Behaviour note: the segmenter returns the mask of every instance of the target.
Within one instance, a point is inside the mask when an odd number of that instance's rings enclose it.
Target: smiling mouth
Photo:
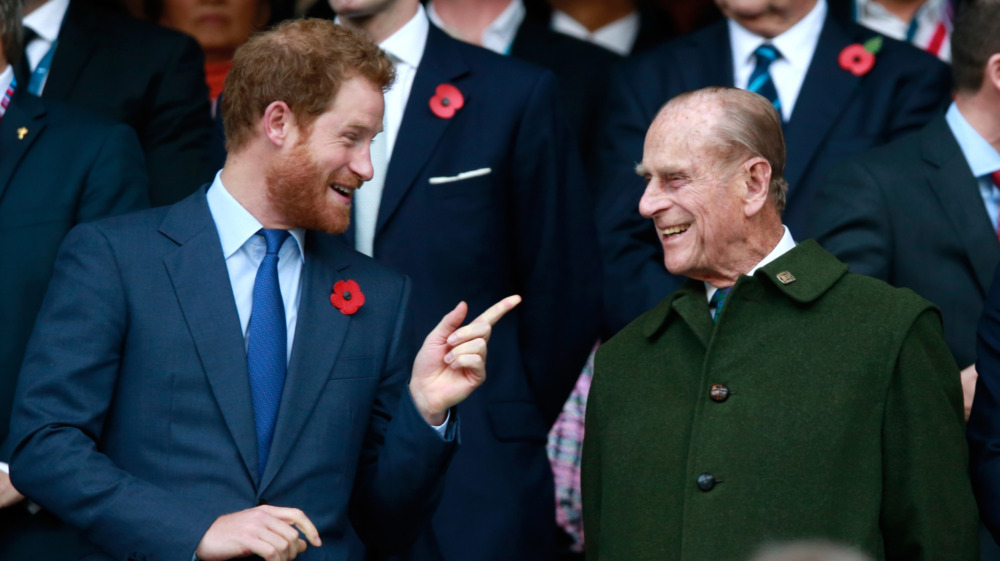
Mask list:
[[[673,237],[681,234],[688,230],[691,224],[682,224],[668,227],[660,230],[660,233],[664,236],[669,237]]]
[[[335,184],[331,184],[330,187],[332,189],[346,198],[351,199],[352,195],[354,189]]]

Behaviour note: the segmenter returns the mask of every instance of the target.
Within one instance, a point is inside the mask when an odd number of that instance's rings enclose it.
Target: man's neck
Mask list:
[[[605,0],[551,0],[550,3],[553,9],[563,12],[585,27],[591,32],[595,31],[628,15],[637,9],[634,0],[623,0],[615,2],[609,2]]]
[[[502,13],[511,4],[512,0],[433,0],[434,10],[445,24],[459,33],[463,39],[476,44],[482,44],[483,33]]]
[[[39,8],[45,4],[49,0],[28,0],[24,2],[24,11],[23,15],[26,16]]]
[[[985,87],[982,91],[971,94],[958,93],[955,98],[955,103],[959,111],[972,128],[990,144],[996,151],[1000,153],[1000,92],[986,90]]]
[[[917,12],[927,0],[871,0],[879,4],[902,21],[907,22],[911,21],[915,16]]]
[[[419,3],[415,0],[398,0],[392,7],[374,14],[354,16],[338,14],[338,18],[341,24],[347,27],[365,32],[370,36],[375,43],[381,43],[390,37],[411,20],[418,10]]]
[[[717,288],[723,288],[734,285],[741,275],[746,275],[755,268],[777,247],[783,236],[785,231],[779,217],[776,221],[768,220],[757,230],[739,244],[738,255],[738,261],[729,264],[729,266],[702,277],[693,277],[708,283]]]
[[[283,220],[273,212],[267,196],[266,170],[258,163],[267,159],[258,157],[259,150],[252,145],[237,154],[228,155],[220,177],[222,183],[233,198],[261,223],[264,228],[273,229],[291,229],[292,226],[285,224]]]

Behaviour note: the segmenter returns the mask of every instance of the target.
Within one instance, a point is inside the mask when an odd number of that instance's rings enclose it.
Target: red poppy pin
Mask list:
[[[876,36],[863,43],[855,43],[844,48],[839,55],[839,63],[842,68],[850,72],[856,76],[862,76],[870,72],[875,63],[875,56],[881,49],[883,45],[883,38],[880,36]]]
[[[458,88],[451,84],[444,83],[437,86],[434,96],[430,99],[429,104],[432,111],[437,117],[444,119],[449,119],[453,117],[457,111],[464,106],[464,98],[461,92]]]
[[[365,303],[365,297],[357,282],[349,279],[336,282],[333,287],[333,291],[330,298],[331,304],[341,311],[344,315],[352,315],[358,311]]]

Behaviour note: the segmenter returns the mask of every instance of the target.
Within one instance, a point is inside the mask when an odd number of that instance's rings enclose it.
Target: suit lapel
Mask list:
[[[825,22],[812,59],[790,119],[785,128],[786,142],[788,153],[785,176],[791,186],[790,197],[795,197],[796,189],[818,150],[825,141],[829,132],[858,88],[861,78],[841,68],[838,62],[839,54],[846,46],[854,42],[832,15],[828,15]]]
[[[435,94],[436,87],[443,83],[453,83],[470,71],[455,49],[450,48],[449,42],[455,41],[432,25],[429,31],[424,54],[417,70],[388,168],[376,229],[376,237],[396,210],[405,196],[415,183],[421,171],[427,163],[452,119],[437,118],[430,110],[429,101]],[[466,106],[477,102],[468,90],[462,90]],[[453,118],[461,118],[461,111]]]
[[[35,141],[43,132],[46,125],[44,104],[37,98],[20,90],[14,95],[0,125],[0,201],[2,199],[9,182],[24,156]],[[19,139],[19,130],[28,131]]]
[[[275,438],[258,492],[263,492],[274,478],[287,458],[317,403],[345,339],[351,316],[344,315],[331,305],[330,298],[333,284],[344,277],[348,264],[343,258],[348,250],[341,241],[325,235],[307,232],[302,287],[292,350],[275,428]]]
[[[949,221],[967,253],[981,291],[981,296],[985,298],[993,277],[995,264],[1000,260],[1000,244],[988,218],[977,182],[967,162],[944,117],[937,118],[921,132],[921,149],[925,160],[932,168],[926,180],[936,195]]]
[[[53,59],[50,73],[41,95],[47,98],[63,100],[69,98],[73,87],[95,48],[100,36],[89,20],[90,16],[82,0],[71,0],[59,34],[57,47]]]
[[[177,250],[166,257],[164,262],[211,388],[229,430],[232,435],[250,477],[256,485],[259,480],[257,470],[256,436],[244,340],[219,237],[207,205],[204,188],[194,195],[172,207],[161,225],[160,232],[180,245]]]

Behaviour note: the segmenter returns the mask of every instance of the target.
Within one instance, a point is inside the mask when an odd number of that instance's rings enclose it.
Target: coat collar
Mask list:
[[[37,139],[43,132],[46,126],[46,111],[45,106],[41,99],[25,92],[25,88],[20,88],[15,92],[0,124],[0,201],[11,179],[24,156]],[[19,130],[27,132],[22,136]]]
[[[812,240],[806,240],[775,260],[761,268],[754,274],[753,279],[771,283],[784,296],[799,303],[814,302],[830,289],[847,273],[848,267]],[[664,300],[652,311],[642,318],[642,332],[648,338],[656,338],[676,315],[688,323],[707,347],[713,324],[710,317],[703,282],[689,279],[683,286]],[[741,276],[736,286],[737,292],[741,283],[746,282],[750,277]]]

